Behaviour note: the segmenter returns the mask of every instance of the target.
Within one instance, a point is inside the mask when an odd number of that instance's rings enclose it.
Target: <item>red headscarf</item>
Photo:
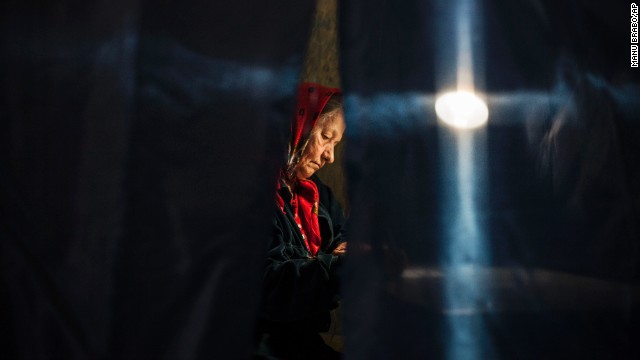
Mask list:
[[[321,238],[318,217],[318,209],[319,195],[317,187],[313,181],[295,178],[295,167],[304,153],[311,132],[324,108],[332,96],[340,93],[340,89],[327,87],[314,83],[303,83],[298,87],[296,114],[291,123],[291,137],[287,164],[281,176],[293,183],[291,187],[292,195],[291,206],[293,210],[295,219],[311,254],[316,256],[321,244]],[[284,199],[277,193],[276,200],[280,208],[284,213]]]

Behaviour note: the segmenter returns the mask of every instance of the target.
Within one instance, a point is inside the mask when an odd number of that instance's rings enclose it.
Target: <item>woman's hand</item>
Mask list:
[[[332,251],[332,255],[336,256],[340,256],[346,254],[347,242],[342,242]]]

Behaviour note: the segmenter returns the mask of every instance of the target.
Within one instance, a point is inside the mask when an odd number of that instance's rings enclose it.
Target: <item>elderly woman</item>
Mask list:
[[[340,355],[324,343],[318,332],[328,331],[330,323],[330,310],[337,306],[338,284],[338,268],[346,251],[346,243],[342,236],[344,217],[342,210],[329,188],[324,185],[314,173],[334,160],[334,149],[342,138],[345,129],[340,90],[326,87],[317,84],[303,83],[298,90],[296,115],[292,123],[292,134],[286,166],[282,169],[276,194],[276,211],[273,234],[270,240],[264,272],[263,303],[259,328],[262,335],[259,353],[273,359],[337,359]]]

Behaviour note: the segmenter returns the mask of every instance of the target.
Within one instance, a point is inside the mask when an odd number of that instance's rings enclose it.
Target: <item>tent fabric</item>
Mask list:
[[[349,247],[345,265],[342,309],[346,359],[494,359],[639,358],[640,162],[640,73],[629,64],[629,3],[599,1],[362,1],[339,1],[340,66],[347,125],[346,163],[349,183]],[[278,172],[285,160],[289,129],[314,4],[310,1],[81,1],[8,1],[0,5],[0,303],[0,359],[251,359],[264,253]],[[438,93],[454,85],[458,27],[469,14],[475,84],[489,106],[489,124],[476,130],[458,131],[445,126],[433,111]]]
[[[285,0],[272,4],[236,0],[227,4],[206,2],[68,1],[50,3],[11,1],[2,4],[2,123],[1,250],[1,291],[2,343],[0,357],[6,359],[164,359],[249,358],[253,344],[253,329],[260,296],[260,271],[272,212],[273,192],[286,149],[289,123],[314,3]]]
[[[497,0],[438,2],[406,1],[340,2],[341,48],[347,124],[347,164],[350,194],[350,249],[343,309],[347,359],[491,359],[636,358],[640,351],[634,340],[638,337],[638,287],[640,179],[638,157],[639,116],[637,100],[639,73],[629,65],[628,4],[605,5],[598,1],[576,2],[527,1],[515,2]],[[473,84],[489,105],[488,125],[473,130],[454,130],[437,117],[434,109],[439,93],[456,88],[460,57],[474,55],[468,65],[473,66]],[[457,33],[466,29],[471,45],[457,44]]]

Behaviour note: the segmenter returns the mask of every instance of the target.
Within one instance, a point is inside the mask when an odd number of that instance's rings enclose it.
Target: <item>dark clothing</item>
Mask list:
[[[301,332],[302,333],[291,332],[284,334],[264,334],[261,340],[257,354],[254,360],[341,360],[341,354],[325,344],[321,336],[317,333]]]
[[[314,258],[307,247],[289,206],[291,195],[285,186],[280,189],[280,195],[286,201],[283,209],[277,208],[274,223],[274,231],[269,247],[264,269],[263,303],[259,328],[260,332],[268,335],[270,341],[278,342],[273,348],[283,347],[294,352],[296,347],[293,343],[300,345],[300,341],[327,346],[319,339],[318,332],[328,331],[330,323],[329,311],[337,306],[339,285],[338,278],[338,269],[342,261],[341,257],[330,255],[336,246],[344,241],[343,237],[344,215],[340,206],[330,189],[316,177],[310,178],[318,187],[320,201],[318,211],[322,242],[319,252]],[[297,358],[293,356],[281,358]]]

